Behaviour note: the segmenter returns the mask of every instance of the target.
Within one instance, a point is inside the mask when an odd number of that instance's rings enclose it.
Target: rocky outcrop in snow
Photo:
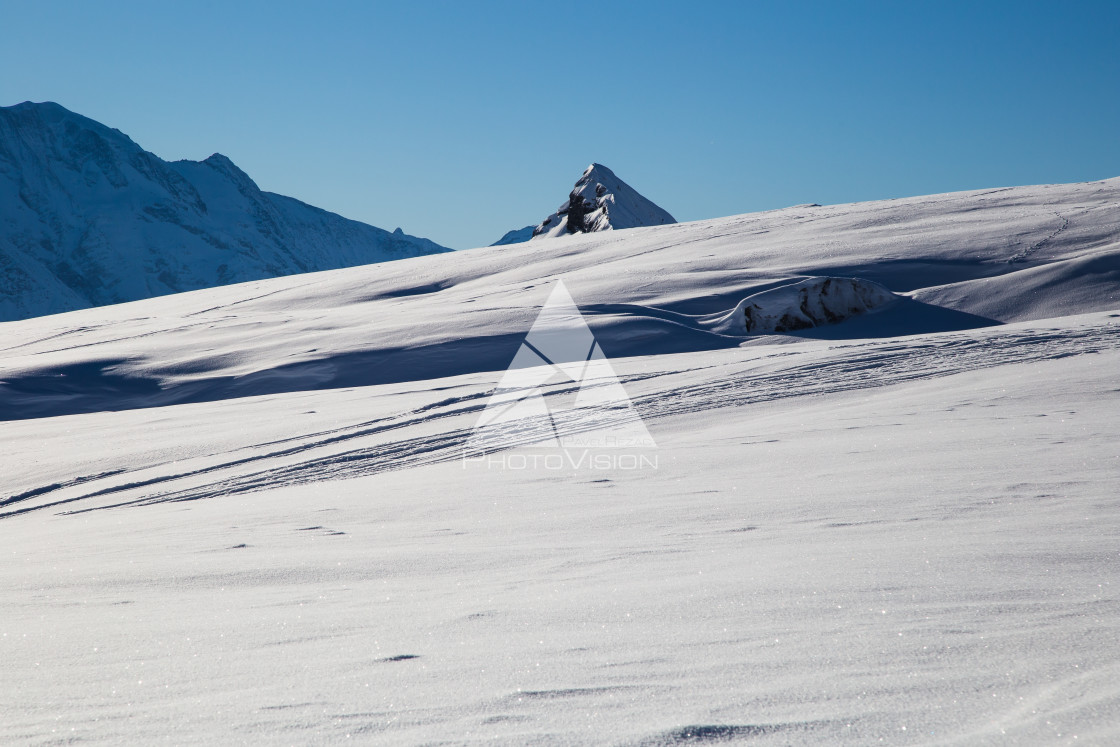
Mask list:
[[[200,161],[166,162],[143,150],[126,135],[52,103],[25,103],[0,110],[0,321],[16,319],[301,272],[325,270],[448,251],[435,242],[362,224],[283,196],[261,191],[249,176],[220,153]]]
[[[733,311],[714,320],[710,328],[724,334],[741,335],[791,332],[836,323],[882,308],[895,302],[899,297],[882,285],[858,278],[829,277],[812,277],[794,283],[754,294],[740,301]]]
[[[570,234],[672,224],[677,222],[669,213],[644,197],[620,179],[608,167],[593,163],[585,171],[571,192],[567,201],[533,230],[533,238],[562,236]]]

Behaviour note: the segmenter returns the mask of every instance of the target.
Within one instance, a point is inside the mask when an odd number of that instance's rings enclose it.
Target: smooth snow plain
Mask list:
[[[810,206],[676,225],[560,238],[262,281],[1,325],[0,658],[0,743],[87,743],[690,744],[1110,744],[1120,739],[1120,423],[1120,179],[823,207]],[[569,289],[656,443],[656,469],[521,466],[532,445],[464,463],[461,448],[557,279]],[[752,296],[822,278],[862,278],[899,297],[851,320],[780,335],[743,335],[715,323]],[[545,385],[545,400],[561,407],[572,387],[561,380]]]

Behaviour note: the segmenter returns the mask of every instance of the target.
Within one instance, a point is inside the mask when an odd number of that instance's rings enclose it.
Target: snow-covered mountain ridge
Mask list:
[[[217,153],[202,161],[166,162],[146,151],[122,133],[52,103],[25,103],[0,109],[0,320],[16,319],[308,271],[325,270],[448,251],[434,242],[352,221],[285,196],[263,191],[227,157]]]

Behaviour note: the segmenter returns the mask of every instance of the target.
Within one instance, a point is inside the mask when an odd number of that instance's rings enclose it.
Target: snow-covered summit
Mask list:
[[[434,242],[353,221],[284,196],[265,192],[226,156],[217,153],[199,162],[186,160],[169,163],[144,150],[123,133],[52,103],[26,103],[0,108],[0,319],[10,320],[302,272],[325,270],[448,251]]]
[[[593,162],[576,183],[568,198],[557,210],[534,229],[532,238],[551,237],[616,229],[673,224],[677,221],[667,212],[646,198],[620,179],[607,167]]]
[[[534,234],[536,227],[535,225],[529,225],[521,228],[510,230],[497,241],[489,246],[497,246],[520,243],[531,240]]]

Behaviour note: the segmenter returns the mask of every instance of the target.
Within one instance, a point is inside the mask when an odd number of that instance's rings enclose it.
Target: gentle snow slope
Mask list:
[[[428,379],[471,372],[502,370],[512,358],[555,277],[563,277],[609,358],[739,346],[746,331],[712,324],[750,296],[812,277],[858,278],[875,282],[905,297],[875,313],[842,323],[798,331],[795,335],[823,338],[882,336],[959,329],[1120,307],[1120,178],[1096,183],[1006,189],[827,207],[803,207],[669,226],[559,238],[544,255],[531,243],[410,259],[356,269],[281,278],[0,326],[0,419],[215,399],[274,392]]]
[[[1118,488],[1118,316],[1101,314],[1070,320],[839,345],[819,342],[617,360],[619,374],[659,445],[657,470],[514,470],[456,461],[498,375],[477,374],[432,382],[343,389],[9,423],[0,460],[7,485],[24,493],[0,524],[7,561],[0,567],[0,655],[5,663],[0,741],[122,743],[334,742],[350,737],[381,743],[682,745],[723,736],[764,744],[1108,744],[1120,736],[1120,598],[1117,593]],[[59,516],[55,512],[133,503],[153,504]],[[556,385],[548,401],[571,396]]]
[[[201,162],[183,161],[168,163],[141,149],[124,134],[50,103],[0,107],[0,319],[15,319],[269,277],[449,251],[433,242],[351,221],[284,196],[264,192],[226,157],[217,153]]]
[[[295,743],[655,745],[737,742],[753,744],[1112,744],[1120,740],[1120,451],[1120,302],[1115,297],[1120,238],[1120,180],[820,208],[798,208],[703,222],[554,239],[544,254],[528,243],[232,286],[0,325],[0,453],[1,743]],[[571,292],[658,448],[643,451],[657,468],[630,469],[623,461],[533,466],[531,445],[462,463],[463,447],[559,277]],[[852,319],[780,335],[751,333],[745,320],[805,313],[820,321],[854,298],[868,307]],[[570,381],[543,381],[540,399],[559,410],[579,396]]]

